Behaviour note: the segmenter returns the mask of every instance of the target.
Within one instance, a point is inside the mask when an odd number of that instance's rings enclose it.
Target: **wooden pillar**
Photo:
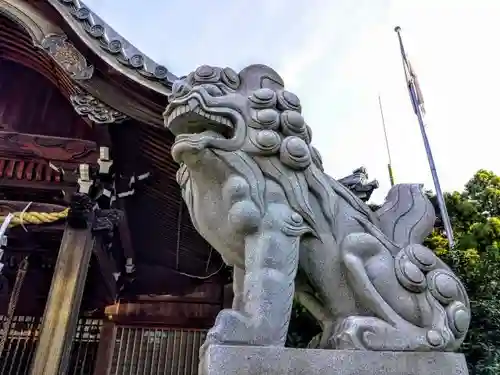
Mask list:
[[[109,320],[105,320],[102,328],[101,328],[99,344],[97,354],[97,358],[95,363],[95,367],[93,375],[109,375],[111,368],[113,354],[115,346],[116,336],[117,327],[115,323]]]
[[[40,334],[31,370],[31,375],[61,375],[66,374],[68,366],[86,279],[94,242],[92,231],[93,214],[91,199],[83,195],[79,195],[78,210],[70,208],[70,215],[75,211],[79,211],[75,220],[69,217],[63,236],[53,276],[51,287],[46,305]]]

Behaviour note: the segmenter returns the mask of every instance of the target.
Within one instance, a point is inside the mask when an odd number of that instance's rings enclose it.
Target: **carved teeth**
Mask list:
[[[199,104],[197,100],[193,98],[189,100],[188,105],[191,111],[192,110],[193,110],[199,106]]]
[[[190,99],[188,104],[179,106],[173,110],[171,114],[167,117],[167,124],[169,124],[176,118],[184,114],[189,112],[193,112],[211,121],[219,123],[227,126],[232,128],[232,124],[230,120],[220,115],[215,114],[211,114],[205,111],[199,107],[199,103],[194,99]]]
[[[199,108],[195,108],[193,112],[194,112],[212,121],[227,125],[231,125],[230,121],[223,117],[219,115],[213,114],[208,113],[198,107]]]
[[[174,111],[169,115],[167,119],[167,123],[169,124],[177,117],[189,111],[190,109],[191,108],[187,105],[183,105],[174,109]]]

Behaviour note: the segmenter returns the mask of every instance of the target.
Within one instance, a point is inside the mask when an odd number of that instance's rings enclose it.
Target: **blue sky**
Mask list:
[[[433,186],[417,123],[406,89],[394,26],[401,25],[406,49],[420,81],[427,110],[427,128],[443,190],[460,189],[478,168],[485,168],[500,173],[500,122],[498,89],[500,85],[500,50],[497,43],[500,32],[500,1],[496,0],[288,0],[146,0],[86,0],[86,4],[139,49],[178,75],[185,74],[202,64],[230,66],[238,70],[251,63],[262,63],[272,66],[284,77],[288,89],[296,93],[302,101],[306,120],[313,129],[313,142],[322,154],[327,172],[337,178],[350,174],[353,169],[363,165],[367,167],[371,178],[377,178],[382,185],[373,198],[380,202],[388,191],[387,159],[377,97],[381,93],[388,133],[396,182],[423,182],[428,189]]]

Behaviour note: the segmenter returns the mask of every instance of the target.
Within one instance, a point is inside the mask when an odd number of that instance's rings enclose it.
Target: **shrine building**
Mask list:
[[[83,375],[162,374],[189,375],[197,373],[198,351],[217,314],[231,298],[230,274],[217,252],[204,241],[192,226],[175,178],[177,166],[169,154],[174,137],[163,126],[162,116],[176,76],[133,46],[78,0],[0,0],[0,224],[5,223],[1,237],[0,306],[0,374],[78,374]],[[86,218],[82,221],[67,216],[79,207]]]

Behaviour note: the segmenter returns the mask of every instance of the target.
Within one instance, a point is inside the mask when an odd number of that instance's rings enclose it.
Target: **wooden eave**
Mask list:
[[[10,36],[11,29],[1,25],[0,39],[4,40],[5,48],[5,58],[10,58],[40,72],[52,80],[61,81],[66,97],[79,92],[88,93],[114,109],[128,116],[132,119],[152,125],[163,126],[162,113],[166,105],[172,82],[177,78],[164,67],[153,61],[129,43],[79,1],[57,0],[0,0],[0,14],[14,22],[19,26],[17,31]],[[50,36],[62,37],[67,40],[67,51],[85,62],[92,72],[83,77],[74,77],[60,65],[61,56],[56,56],[47,51],[45,41]],[[102,29],[102,35],[98,36],[90,30]],[[117,44],[124,47],[116,49]]]
[[[5,17],[0,19],[0,57],[14,61],[41,73],[57,87],[68,100],[75,94],[90,94],[103,103],[127,116],[124,122],[109,125],[115,163],[126,176],[148,172],[152,176],[135,187],[136,194],[125,202],[133,245],[137,253],[138,272],[157,280],[158,287],[150,293],[183,294],[194,285],[203,283],[206,278],[224,268],[220,258],[195,231],[183,204],[175,177],[177,167],[169,152],[174,138],[163,126],[162,113],[168,101],[167,97],[174,75],[170,74],[166,80],[150,75],[150,70],[160,65],[153,62],[142,68],[132,67],[122,60],[131,53],[140,54],[137,49],[128,49],[113,53],[109,53],[109,43],[118,40],[125,41],[95,15],[87,12],[81,2],[66,0],[0,0],[0,11]],[[55,56],[43,46],[46,38],[55,35],[66,39],[65,49],[85,67],[92,71],[91,75],[76,76],[62,65],[59,56]],[[101,25],[112,38],[94,37],[87,31],[89,25]],[[137,291],[148,290],[152,285],[137,285]],[[108,47],[103,47],[103,39],[107,39]]]

